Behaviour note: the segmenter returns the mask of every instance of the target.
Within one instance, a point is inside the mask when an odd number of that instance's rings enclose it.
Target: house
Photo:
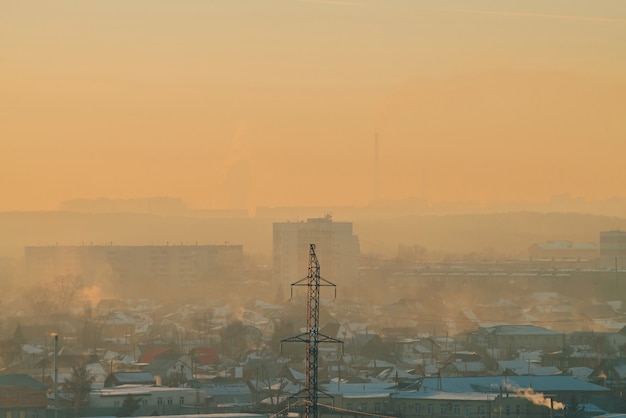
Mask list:
[[[497,361],[498,368],[497,369],[498,374],[507,375],[533,375],[537,376],[558,375],[562,373],[560,369],[554,366],[540,366],[535,362],[528,360],[512,360],[508,361]]]
[[[208,412],[238,412],[253,405],[255,402],[252,390],[246,382],[224,382],[222,383],[207,383],[200,385],[198,389],[207,397]]]
[[[123,385],[155,385],[156,381],[154,377],[151,373],[145,372],[117,372],[109,374],[105,380],[104,384],[104,388],[110,388]]]
[[[497,373],[503,375],[532,375],[532,369],[537,366],[535,363],[529,360],[528,361],[522,360],[501,360],[497,362]]]
[[[354,414],[412,417],[431,417],[436,416],[441,418],[468,417],[484,418],[497,416],[508,417],[544,418],[551,415],[551,402],[543,397],[543,393],[537,393],[531,390],[531,385],[519,386],[517,391],[502,392],[501,377],[486,380],[482,378],[438,379],[427,379],[428,383],[415,383],[411,386],[401,389],[394,383],[349,384],[333,385],[325,385],[324,392],[334,396],[333,408],[320,408],[320,415],[330,417],[333,412],[340,411],[348,416],[352,410]],[[433,380],[453,380],[465,382],[455,387],[459,390],[442,390],[446,387],[453,389],[453,385],[439,384],[444,387],[435,389]],[[554,410],[565,406],[554,402]],[[559,387],[555,381],[555,385],[549,387]],[[536,401],[543,399],[543,403]]]
[[[563,334],[558,332],[532,325],[500,325],[492,327],[481,327],[477,330],[468,334],[468,341],[469,346],[478,350],[489,350],[496,359],[506,359],[511,358],[514,354],[522,349],[527,348],[539,349],[545,351],[555,351],[563,346]]]
[[[106,314],[106,320],[104,321],[100,332],[103,339],[111,343],[115,343],[127,345],[130,344],[129,337],[138,333],[144,327],[148,326],[145,324],[146,318],[140,315],[121,312],[110,312]]]
[[[59,350],[56,367],[58,375],[58,382],[62,383],[71,377],[74,367],[85,367],[95,378],[94,385],[103,385],[106,374],[96,355],[85,353],[71,353],[64,347]],[[33,363],[26,369],[28,374],[34,376],[43,376],[44,382],[52,382],[54,374],[54,357],[52,352],[47,355],[33,359]]]
[[[403,362],[413,364],[434,364],[441,350],[441,348],[433,338],[405,338],[394,342],[394,353],[397,360]]]
[[[364,357],[369,359],[380,358],[388,358],[389,354],[386,346],[378,335],[374,334],[357,334],[351,339],[344,342],[346,352],[352,354],[356,357]]]
[[[39,418],[44,418],[48,402],[47,397],[47,387],[29,375],[21,374],[6,374],[0,376],[0,417]]]
[[[192,379],[192,370],[189,362],[184,358],[177,358],[159,357],[144,367],[143,371],[152,374],[155,378],[157,384],[170,385],[180,385],[183,383]]]
[[[596,368],[603,359],[607,358],[607,354],[593,350],[588,346],[570,346],[556,352],[546,353],[541,356],[541,364],[544,366],[554,366],[561,370],[565,370],[574,367]]]
[[[400,339],[409,338],[415,335],[415,327],[385,327],[381,329],[380,334],[383,339],[394,341]]]
[[[243,366],[243,380],[250,380],[254,379],[259,380],[270,380],[279,377],[285,377],[290,378],[290,372],[285,363],[280,363],[271,358],[264,358],[253,356],[249,356]]]
[[[594,370],[587,367],[572,367],[566,370],[567,374],[572,376],[578,379],[587,381],[593,371]]]
[[[365,371],[370,372],[367,374],[376,375],[383,371],[387,369],[395,368],[395,364],[391,362],[386,361],[377,359],[371,359],[366,363],[360,366],[355,366],[354,368],[360,371]]]
[[[92,390],[89,395],[89,399],[86,413],[92,416],[115,416],[128,397],[138,402],[139,409],[133,414],[139,416],[162,415],[178,415],[188,413],[196,414],[205,410],[205,398],[203,393],[193,388],[173,388],[161,386],[133,385],[122,385],[120,386]]]
[[[488,374],[488,370],[484,363],[477,361],[453,361],[446,364],[441,370],[441,376],[446,377],[476,376],[480,376]]]
[[[523,416],[527,418],[542,418],[551,415],[549,405],[537,405],[525,397],[516,395],[508,396],[497,393],[484,394],[476,392],[456,393],[437,391],[430,389],[422,389],[417,391],[398,393],[392,395],[392,403],[393,412],[397,413],[404,417],[429,417],[436,416],[445,418],[450,417],[476,417],[511,416],[518,417]]]
[[[449,377],[445,378],[427,377],[422,379],[420,389],[427,388],[431,390],[435,389],[446,392],[466,393],[475,392],[486,394],[497,393],[501,390],[515,392],[519,390],[527,390],[532,388],[535,393],[541,393],[550,394],[556,402],[568,403],[574,398],[580,403],[586,403],[598,397],[607,397],[611,394],[607,388],[593,383],[579,380],[572,376],[560,375],[556,376],[492,376],[470,377]]]
[[[562,240],[554,240],[556,241],[551,241],[533,244],[528,250],[529,256],[530,258],[539,259],[548,259],[552,260],[563,259],[586,259],[586,260],[599,258],[600,252],[598,246],[594,243],[590,242],[578,243]]]
[[[409,372],[398,368],[394,366],[394,367],[389,368],[382,371],[375,377],[382,382],[394,382],[397,384],[405,384],[414,382],[418,381],[419,377],[414,373]]]
[[[608,330],[618,332],[626,326],[626,320],[624,316],[621,312],[618,312],[614,306],[608,303],[602,303],[593,305],[582,311],[583,316],[589,319],[593,324],[595,330]]]
[[[587,404],[593,398],[608,394],[608,390],[603,387],[576,379],[570,376],[515,376],[504,379],[500,376],[486,376],[482,377],[438,378],[424,378],[402,388],[395,383],[329,384],[322,387],[325,392],[334,396],[334,411],[356,411],[376,415],[415,417],[429,417],[436,416],[442,418],[464,417],[485,418],[497,416],[510,417],[544,418],[551,415],[550,405],[554,405],[554,409],[561,408],[575,399],[580,404]],[[328,410],[322,410],[321,415],[328,415]],[[542,394],[549,394],[552,401],[548,399]],[[542,407],[533,403],[543,403]]]
[[[622,397],[626,399],[626,358],[612,358],[608,359],[604,359],[593,371],[589,376],[588,380],[609,389],[613,396]]]
[[[397,387],[395,383],[355,383],[329,384],[323,386],[323,391],[334,398],[333,402],[335,407],[346,412],[355,411],[367,414],[373,413],[391,415],[392,409],[390,405],[391,395],[397,391]],[[329,412],[325,410],[320,410],[322,417]]]
[[[200,367],[209,366],[215,365],[221,362],[217,349],[213,347],[196,347],[191,350],[191,355],[195,365]]]
[[[142,352],[138,360],[138,363],[143,364],[149,364],[157,358],[161,356],[174,357],[179,357],[180,355],[173,350],[169,348],[163,347],[156,347],[158,348],[153,348]]]

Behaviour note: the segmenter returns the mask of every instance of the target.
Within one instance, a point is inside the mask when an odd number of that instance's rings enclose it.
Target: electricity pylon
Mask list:
[[[291,293],[293,296],[293,287],[298,286],[307,286],[307,325],[306,332],[283,340],[280,342],[301,342],[306,344],[305,360],[305,388],[294,396],[304,394],[304,418],[318,418],[318,401],[320,392],[327,397],[332,397],[319,390],[318,383],[318,343],[334,343],[343,344],[343,341],[321,334],[319,330],[320,286],[329,286],[333,287],[336,295],[336,285],[320,277],[320,266],[315,251],[315,244],[310,244],[308,274],[306,277],[291,284]]]

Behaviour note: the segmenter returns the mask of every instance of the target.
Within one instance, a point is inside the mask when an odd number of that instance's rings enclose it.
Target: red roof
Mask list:
[[[219,364],[220,362],[219,354],[215,348],[197,347],[192,350],[195,360],[198,365],[203,366]]]
[[[159,356],[164,353],[171,351],[171,349],[167,348],[156,348],[154,349],[149,350],[146,352],[141,354],[138,361],[140,363],[150,364],[153,361]]]

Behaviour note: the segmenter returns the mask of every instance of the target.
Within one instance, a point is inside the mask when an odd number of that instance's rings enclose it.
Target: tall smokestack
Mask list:
[[[375,203],[379,201],[380,196],[379,195],[379,143],[378,132],[375,132],[374,151],[375,162],[374,181],[374,194],[373,199]]]

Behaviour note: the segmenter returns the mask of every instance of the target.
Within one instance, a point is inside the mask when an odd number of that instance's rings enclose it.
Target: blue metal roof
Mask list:
[[[440,380],[442,390],[448,392],[477,392],[488,393],[499,392],[500,388],[509,387],[511,391],[520,388],[532,388],[536,391],[545,393],[554,392],[572,391],[587,392],[604,392],[609,389],[589,382],[582,381],[571,376],[508,376],[505,381],[505,376],[482,376],[480,377],[447,377]],[[428,387],[426,388],[435,389],[439,387],[438,378],[434,377],[427,377],[422,380],[421,388]]]

